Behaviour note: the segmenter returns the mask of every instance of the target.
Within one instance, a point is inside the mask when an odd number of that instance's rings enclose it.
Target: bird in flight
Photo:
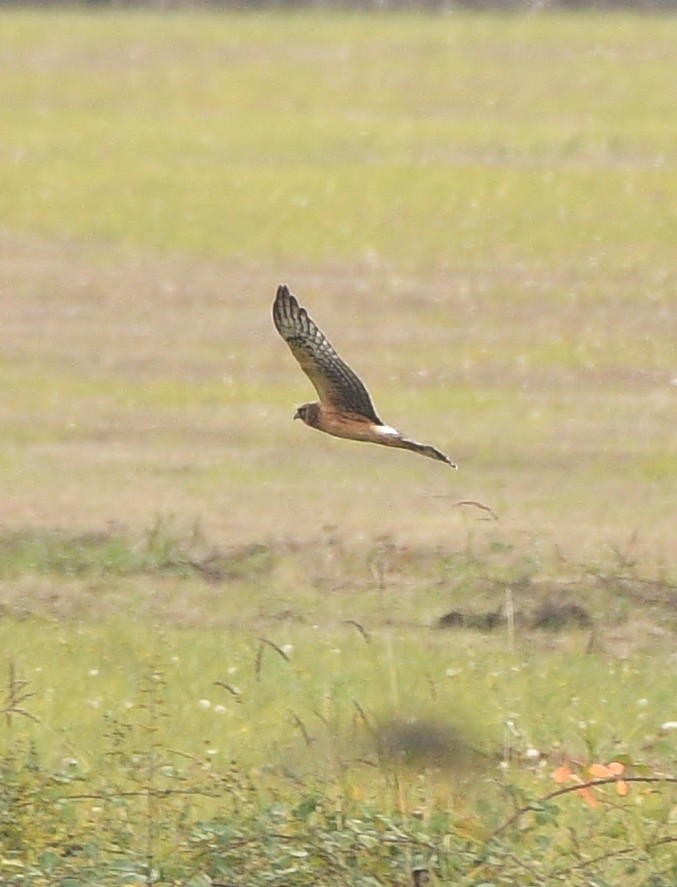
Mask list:
[[[395,429],[383,423],[375,411],[370,395],[362,382],[340,357],[326,337],[308,315],[286,285],[279,285],[273,307],[273,318],[275,326],[315,388],[320,398],[319,402],[304,404],[297,409],[293,419],[299,418],[309,426],[337,437],[374,443],[408,450],[445,463],[453,468],[458,468],[446,455],[436,448],[405,437]]]

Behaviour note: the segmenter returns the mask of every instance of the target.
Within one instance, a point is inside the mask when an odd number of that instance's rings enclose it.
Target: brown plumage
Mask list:
[[[314,386],[320,398],[319,402],[305,404],[298,408],[294,417],[302,419],[307,425],[337,437],[374,443],[408,450],[445,463],[453,468],[457,467],[446,455],[434,447],[407,438],[382,422],[376,412],[369,394],[361,380],[339,356],[331,344],[284,284],[278,287],[273,309],[274,324]]]

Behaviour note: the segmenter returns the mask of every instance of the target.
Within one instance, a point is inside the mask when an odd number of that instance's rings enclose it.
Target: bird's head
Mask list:
[[[309,403],[298,407],[294,415],[294,420],[301,419],[306,424],[312,427],[316,424],[315,419],[317,411],[317,404]]]

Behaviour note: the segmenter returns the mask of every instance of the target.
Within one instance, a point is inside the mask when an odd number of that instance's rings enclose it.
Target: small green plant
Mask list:
[[[19,716],[39,723],[38,719],[25,707],[25,703],[36,694],[28,690],[28,681],[17,678],[15,660],[10,656],[7,661],[7,679],[4,698],[0,707],[0,716],[4,716],[8,733],[11,729],[14,717]]]

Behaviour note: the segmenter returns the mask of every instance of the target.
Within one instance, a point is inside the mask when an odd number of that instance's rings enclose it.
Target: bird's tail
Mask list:
[[[398,437],[387,442],[392,446],[403,448],[419,454],[445,463],[455,470],[459,467],[456,464],[449,459],[450,458],[433,446],[422,444],[416,441],[402,437]]]

